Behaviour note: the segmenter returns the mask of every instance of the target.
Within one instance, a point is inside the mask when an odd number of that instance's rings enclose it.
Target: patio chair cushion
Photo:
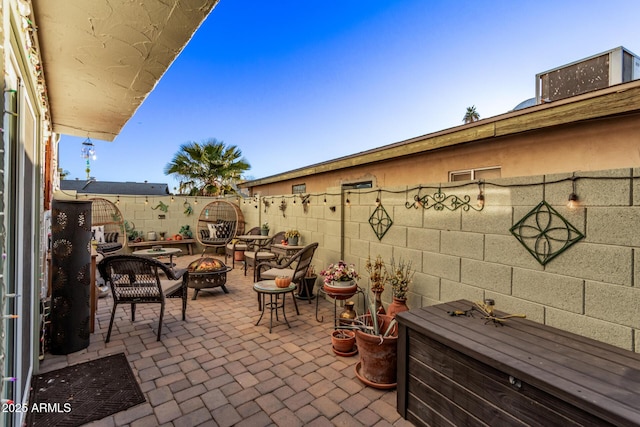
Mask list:
[[[226,247],[230,250],[241,251],[246,251],[247,249],[247,245],[244,243],[228,243]]]
[[[119,233],[117,232],[105,232],[104,235],[104,242],[107,243],[114,243],[118,241]]]
[[[214,239],[218,238],[219,228],[220,228],[220,224],[207,224],[207,226],[209,233],[208,238]]]
[[[218,245],[225,245],[235,233],[236,223],[235,221],[219,221],[221,222],[207,224],[208,229],[204,229],[200,230],[201,241],[203,244]]]
[[[91,239],[99,243],[104,243],[105,241],[104,227],[105,226],[102,225],[98,226],[92,226],[91,229],[91,235],[92,233]]]
[[[245,251],[245,258],[249,258],[249,259],[261,261],[274,259],[277,257],[274,253],[266,251],[262,251],[258,252],[247,251],[246,253]]]
[[[115,242],[112,242],[108,243],[101,243],[96,246],[96,251],[101,254],[109,254],[113,252],[115,252],[119,250],[123,247],[122,243]]]
[[[293,277],[295,270],[287,268],[280,269],[278,268],[272,268],[270,269],[265,271],[261,273],[261,279],[274,279],[279,276]]]

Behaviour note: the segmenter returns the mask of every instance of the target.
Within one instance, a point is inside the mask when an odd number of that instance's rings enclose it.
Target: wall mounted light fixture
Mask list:
[[[479,192],[477,198],[477,206],[479,209],[483,209],[485,201],[485,199],[482,186],[484,182],[480,181],[478,183],[478,190]]]

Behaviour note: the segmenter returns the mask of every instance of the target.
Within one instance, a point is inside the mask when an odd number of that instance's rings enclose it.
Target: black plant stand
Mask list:
[[[310,276],[308,277],[304,277],[302,280],[298,290],[298,294],[295,296],[299,299],[308,300],[310,305],[312,300],[315,298],[314,292],[313,291],[317,280],[317,276]]]

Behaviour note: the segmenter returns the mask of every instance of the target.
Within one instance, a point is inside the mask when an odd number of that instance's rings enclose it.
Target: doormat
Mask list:
[[[124,353],[117,354],[71,366],[34,376],[30,393],[26,426],[33,427],[73,427],[106,417],[146,401]]]

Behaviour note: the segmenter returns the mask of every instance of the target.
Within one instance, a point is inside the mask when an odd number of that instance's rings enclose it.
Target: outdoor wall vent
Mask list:
[[[605,88],[614,85],[640,79],[640,58],[622,46],[608,51],[537,74],[536,75],[536,105],[545,102],[551,102]]]

